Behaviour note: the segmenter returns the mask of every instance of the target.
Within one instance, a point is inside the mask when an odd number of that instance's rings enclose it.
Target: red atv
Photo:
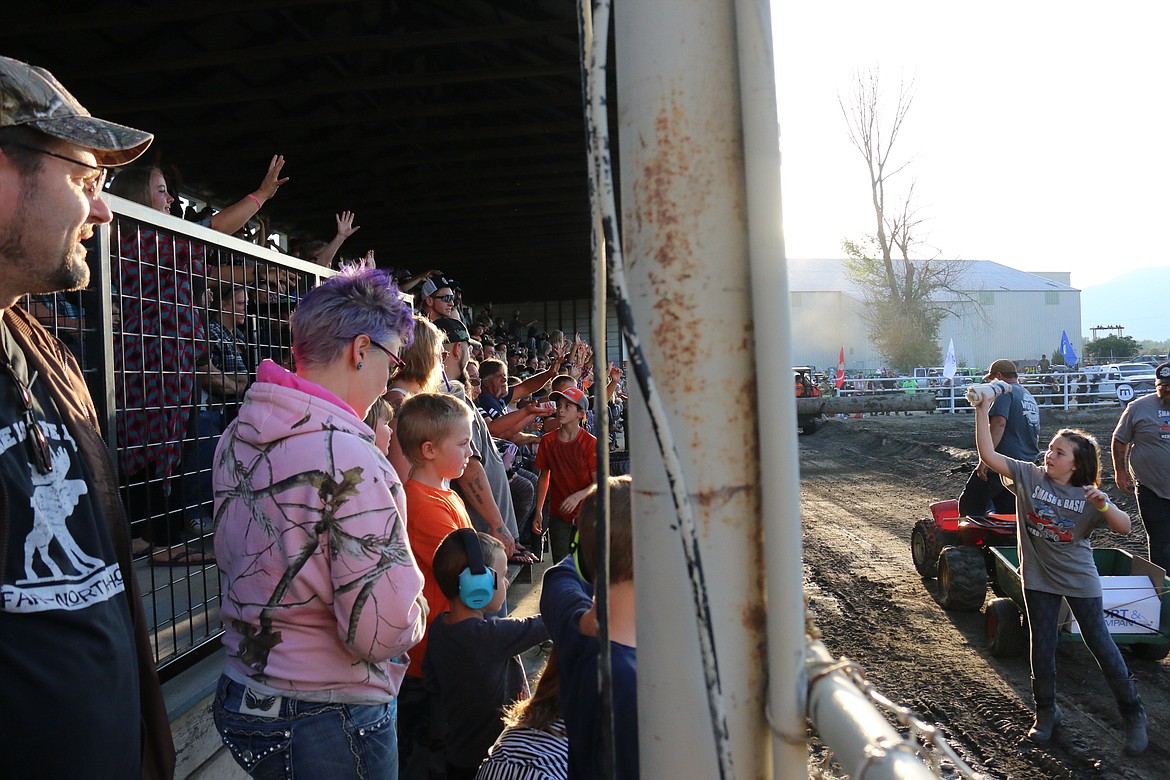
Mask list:
[[[1016,547],[1016,515],[989,514],[984,516],[960,516],[958,509],[958,500],[937,501],[930,505],[931,516],[920,519],[912,530],[911,547],[914,566],[923,578],[939,578],[940,604],[947,609],[978,611],[984,603],[989,579],[994,571],[994,564],[987,552],[990,547]]]

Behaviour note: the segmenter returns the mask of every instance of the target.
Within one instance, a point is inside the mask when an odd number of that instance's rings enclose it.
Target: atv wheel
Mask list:
[[[985,616],[985,626],[991,654],[997,657],[1019,656],[1027,649],[1027,636],[1022,624],[1020,611],[1014,602],[1007,598],[994,598],[988,604]]]
[[[1138,658],[1146,660],[1159,661],[1170,655],[1170,644],[1135,643],[1131,646],[1133,655]]]
[[[951,546],[944,548],[939,558],[938,576],[940,603],[947,610],[976,611],[981,608],[986,597],[988,579],[984,553],[981,547],[967,546]]]
[[[957,532],[941,530],[931,516],[919,520],[913,528],[911,538],[911,549],[914,566],[920,575],[925,578],[933,578],[937,576],[939,555],[944,547],[957,544],[959,540]]]

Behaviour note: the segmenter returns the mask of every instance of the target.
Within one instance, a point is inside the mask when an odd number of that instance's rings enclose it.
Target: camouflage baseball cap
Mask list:
[[[152,134],[93,117],[47,70],[11,58],[0,56],[0,127],[27,126],[51,136],[93,151],[100,166],[119,166],[133,161],[145,151],[154,138]]]

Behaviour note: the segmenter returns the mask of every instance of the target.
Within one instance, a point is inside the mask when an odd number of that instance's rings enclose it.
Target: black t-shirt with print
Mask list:
[[[0,342],[18,375],[31,384],[36,419],[45,434],[52,458],[52,470],[43,476],[31,462],[25,439],[24,409],[15,381],[0,367],[0,476],[7,543],[0,601],[0,774],[12,777],[132,778],[140,775],[141,739],[138,680],[130,610],[117,559],[86,467],[48,392],[31,375],[20,350],[0,323]]]

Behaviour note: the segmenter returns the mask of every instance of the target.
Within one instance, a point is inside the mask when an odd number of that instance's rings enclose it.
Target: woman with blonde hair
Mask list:
[[[414,394],[436,392],[442,379],[441,363],[443,352],[443,333],[422,315],[414,315],[413,340],[401,355],[402,364],[393,375],[388,388],[383,397],[388,403],[393,412],[389,427],[392,434],[396,432],[396,414],[406,399]],[[409,478],[411,467],[395,437],[391,435],[387,456],[404,484]]]

